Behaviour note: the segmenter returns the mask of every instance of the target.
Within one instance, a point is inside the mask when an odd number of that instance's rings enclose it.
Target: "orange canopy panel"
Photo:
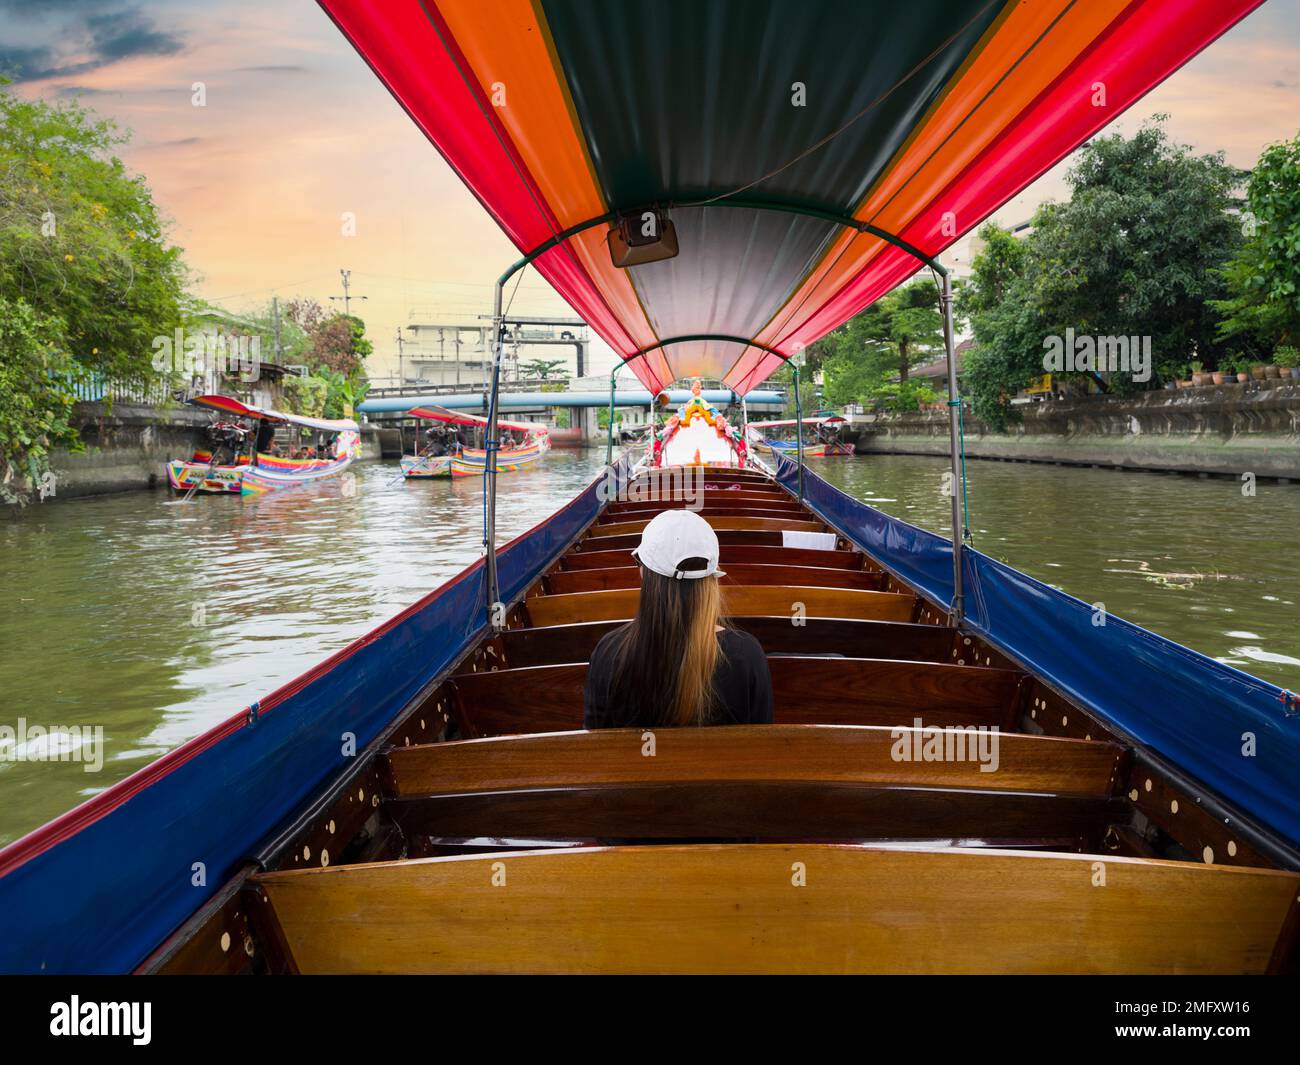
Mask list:
[[[522,253],[536,268],[654,392],[688,376],[716,379],[744,395],[798,352],[901,283],[1256,7],[1262,0],[823,0],[344,0],[319,2]],[[674,224],[680,249],[675,258],[617,269],[605,241],[614,217],[654,208]]]

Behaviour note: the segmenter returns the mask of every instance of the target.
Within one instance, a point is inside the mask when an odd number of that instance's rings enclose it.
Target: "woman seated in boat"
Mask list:
[[[585,728],[679,726],[772,723],[773,717],[772,684],[764,651],[753,635],[727,626],[722,618],[718,537],[708,523],[692,510],[676,509],[662,512],[650,521],[634,554],[641,568],[641,591],[636,615],[632,621],[603,637],[591,655],[584,698]]]

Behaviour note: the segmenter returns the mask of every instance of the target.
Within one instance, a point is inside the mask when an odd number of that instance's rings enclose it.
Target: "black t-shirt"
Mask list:
[[[718,633],[721,652],[712,682],[717,699],[709,725],[760,724],[773,723],[773,700],[771,679],[766,656],[758,640],[747,632],[729,629]],[[616,662],[614,638],[623,630],[617,629],[603,637],[592,653],[584,696],[584,725],[585,729],[632,727],[655,727],[659,722],[638,719],[627,708],[609,705],[609,694]]]

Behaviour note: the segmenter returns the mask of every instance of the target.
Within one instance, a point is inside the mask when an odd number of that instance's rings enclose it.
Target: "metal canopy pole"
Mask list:
[[[504,628],[504,612],[497,607],[500,602],[495,545],[495,529],[497,474],[496,466],[498,407],[501,362],[504,350],[503,294],[508,274],[498,280],[495,288],[493,318],[494,338],[485,445],[484,492],[484,538],[486,585],[486,605],[488,625],[495,630]]]
[[[748,419],[747,402],[745,397],[741,396],[742,418],[741,440],[744,442],[745,447],[746,465],[750,464],[749,463]]]
[[[964,615],[963,567],[963,533],[961,493],[964,487],[960,465],[960,399],[958,388],[955,354],[952,283],[950,275],[945,270],[942,274],[941,303],[948,380],[950,447],[953,565],[954,590],[950,614],[953,627],[960,625]]]
[[[796,430],[798,474],[798,498],[802,502],[804,495],[804,465],[802,431],[802,415],[800,381],[800,367],[796,362],[793,367],[796,404]]]
[[[627,364],[623,362],[618,365],[611,371],[610,380],[610,393],[608,413],[606,466],[612,465],[612,461],[615,402],[615,384],[618,373]]]

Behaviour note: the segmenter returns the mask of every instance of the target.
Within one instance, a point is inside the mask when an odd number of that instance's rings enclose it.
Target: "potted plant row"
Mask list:
[[[1273,358],[1274,366],[1278,369],[1278,377],[1285,378],[1300,379],[1300,349],[1290,345],[1284,345],[1275,349]]]

